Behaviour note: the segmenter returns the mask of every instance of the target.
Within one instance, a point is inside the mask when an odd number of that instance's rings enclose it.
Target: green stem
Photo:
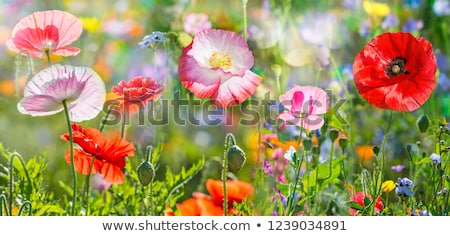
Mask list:
[[[329,173],[327,179],[330,179],[332,175],[332,168],[334,153],[335,146],[334,144],[334,140],[332,140],[331,145],[330,156],[329,169]]]
[[[153,182],[154,181],[150,182],[149,188],[150,188],[149,198],[150,208],[150,212],[151,216],[154,216],[155,212],[154,211],[153,194]]]
[[[1,196],[0,194],[0,216],[3,216],[3,207],[5,210],[5,216],[10,216],[8,209],[7,204],[6,196],[2,194]]]
[[[294,179],[295,177],[294,187],[292,193],[288,198],[289,200],[287,208],[289,216],[293,211],[291,211],[291,210],[293,203],[297,186],[298,182],[300,169],[302,161],[303,161],[303,156],[301,161],[299,161],[300,159],[300,147],[302,142],[303,128],[303,118],[301,118],[301,122],[300,133],[298,139],[298,144],[297,157],[295,161],[295,172]]]
[[[69,114],[69,110],[67,104],[67,103],[64,99],[62,102],[63,104],[66,120],[68,128],[69,136],[70,156],[71,164],[71,168],[73,179],[73,185],[72,206],[72,210],[71,215],[73,216],[77,215],[76,214],[77,196],[77,177],[74,160],[73,133]]]
[[[121,132],[121,138],[123,139],[125,136],[125,129],[126,119],[126,115],[125,106],[124,109],[122,111],[122,117]]]
[[[101,132],[103,132],[105,126],[107,121],[108,121],[108,118],[114,106],[115,105],[110,105],[108,108],[108,109],[104,118],[102,119],[101,124],[99,130]]]
[[[388,137],[389,134],[392,121],[393,114],[392,109],[389,114],[388,126],[387,126],[385,134],[384,133],[383,141],[381,149],[381,153],[382,157],[381,161],[381,182],[379,186],[379,191],[383,192],[382,191],[381,184],[382,183],[384,179],[385,159],[385,147]]]
[[[16,156],[19,160],[21,164],[24,169],[25,175],[27,179],[27,181],[33,189],[33,183],[31,180],[24,161],[20,154],[16,152],[14,152],[15,153],[12,153],[9,162],[10,173],[9,186],[10,190],[9,201],[9,208],[12,214],[13,194],[13,187],[14,183],[13,178],[14,172],[13,161]]]
[[[244,23],[243,30],[243,37],[246,42],[247,40],[247,4],[248,0],[242,0],[243,4],[243,19]]]
[[[89,216],[90,213],[89,208],[89,204],[90,186],[90,180],[93,164],[94,166],[95,158],[97,157],[93,156],[91,163],[90,162],[89,172],[86,176],[85,181],[85,194],[82,195],[85,197],[86,209],[86,216]]]
[[[51,61],[50,54],[49,50],[46,50],[45,52],[47,59],[48,65],[51,66]]]
[[[228,155],[228,151],[229,147],[236,144],[236,141],[234,135],[230,133],[229,132],[226,136],[225,141],[225,147],[223,161],[222,168],[222,172],[223,192],[223,204],[224,216],[228,216],[228,201],[226,184],[227,180]]]
[[[32,205],[30,201],[25,201],[21,206],[18,212],[18,216],[22,216],[22,213],[25,208],[28,207],[28,215],[30,216],[32,212]]]

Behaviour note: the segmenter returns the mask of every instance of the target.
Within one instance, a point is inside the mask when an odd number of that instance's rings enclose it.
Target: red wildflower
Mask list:
[[[426,102],[430,96],[435,85],[436,61],[433,51],[432,46],[428,41],[421,37],[416,38],[409,33],[398,32],[396,33],[385,33],[378,36],[366,45],[356,56],[353,66],[354,80],[357,88],[362,97],[366,99],[369,103],[379,108],[388,109],[404,112],[408,112],[416,110]]]
[[[159,97],[162,92],[162,85],[157,83],[154,79],[139,76],[127,82],[121,80],[117,86],[112,87],[112,92],[118,96],[115,100],[121,101],[121,106],[128,112],[134,112],[139,110],[141,104],[144,108],[147,104],[147,103],[155,100]]]
[[[365,207],[364,200],[365,196],[369,198],[369,199],[373,199],[372,198],[369,194],[364,194],[364,192],[359,192],[354,194],[350,197],[350,201],[356,202],[357,203],[363,207]],[[379,197],[378,197],[375,202],[374,211],[377,212],[383,210],[383,203],[381,198]],[[353,216],[357,216],[358,215],[358,211],[355,209],[350,208],[349,210],[349,214]]]
[[[79,125],[72,123],[73,135],[73,139],[74,143],[78,144],[80,148],[74,148],[74,159],[76,171],[85,175],[89,174],[89,169],[91,174],[98,173],[103,175],[105,181],[114,184],[118,184],[123,183],[124,177],[122,170],[126,164],[125,157],[133,156],[135,148],[134,145],[123,139],[117,138],[111,140],[107,138],[99,131],[93,128],[88,128],[84,129]],[[65,157],[67,163],[71,164],[70,155],[70,148],[68,148]],[[67,133],[61,135],[61,139],[69,141],[69,134]],[[94,157],[95,159],[91,169],[91,163]]]
[[[221,180],[216,180],[208,179],[206,183],[206,187],[211,196],[195,192],[192,197],[177,205],[178,210],[180,211],[181,215],[188,216],[219,216],[224,215],[223,206],[223,184]],[[227,194],[229,206],[229,215],[236,211],[233,207],[234,202],[241,203],[246,197],[250,196],[253,192],[253,187],[249,183],[241,181],[235,180],[227,180]]]
[[[22,50],[27,50],[30,54],[31,57],[35,57],[42,58],[47,56],[47,53],[62,56],[72,56],[77,55],[81,49],[70,46],[69,45],[78,39],[82,33],[82,26],[81,22],[78,18],[67,12],[54,10],[36,12],[20,20],[13,29],[12,38],[5,43],[11,51],[18,53]]]

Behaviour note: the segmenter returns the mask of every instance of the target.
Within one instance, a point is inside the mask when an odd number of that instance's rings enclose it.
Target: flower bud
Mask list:
[[[150,162],[146,161],[144,161],[138,166],[137,171],[139,182],[144,186],[146,186],[150,184],[153,180],[155,175],[155,171],[153,166]]]
[[[312,147],[312,140],[310,139],[304,139],[303,141],[303,145],[305,149],[305,150],[310,151]]]
[[[337,139],[339,135],[339,131],[335,129],[331,129],[329,132],[329,136],[332,142],[333,142]]]
[[[339,144],[343,151],[344,150],[345,150],[348,145],[348,139],[346,138],[340,138],[339,140]]]
[[[376,145],[374,147],[373,145],[373,150],[374,154],[378,156],[378,155],[380,151],[380,147]]]
[[[227,154],[228,162],[228,169],[232,172],[234,173],[239,171],[244,165],[246,160],[246,157],[244,152],[241,148],[236,145],[232,145],[228,150]]]
[[[419,129],[419,130],[421,133],[425,133],[427,130],[429,126],[429,120],[427,116],[426,115],[422,115],[417,121],[417,125]]]

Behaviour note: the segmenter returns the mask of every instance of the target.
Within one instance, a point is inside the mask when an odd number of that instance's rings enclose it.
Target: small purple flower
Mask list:
[[[441,156],[436,154],[437,153],[432,153],[430,156],[430,158],[433,164],[440,164],[442,162],[442,158]]]
[[[274,172],[274,169],[270,163],[266,160],[264,160],[264,173],[270,175]]]
[[[439,85],[437,89],[441,90],[442,91],[448,91],[450,88],[450,80],[445,73],[440,73],[439,77],[438,78],[438,85]]]
[[[448,69],[448,60],[446,56],[442,53],[438,51],[438,52],[435,53],[436,60],[438,68],[441,72],[446,72]]]
[[[422,29],[424,25],[423,21],[419,19],[420,20],[415,20],[414,18],[410,17],[407,21],[402,27],[402,31],[407,32],[416,32]]]
[[[381,24],[381,27],[386,30],[386,29],[395,27],[399,24],[399,20],[397,16],[395,14],[391,13],[386,16]]]
[[[368,37],[370,35],[371,31],[371,29],[370,22],[366,20],[366,21],[361,22],[360,27],[359,25],[359,30],[358,32],[361,37]]]
[[[403,178],[398,178],[398,183],[396,184],[396,188],[395,191],[399,197],[400,196],[408,197],[413,195],[413,193],[411,190],[412,187],[414,187],[414,185],[413,181],[405,177]]]
[[[404,171],[402,170],[406,167],[403,165],[396,165],[394,166],[393,166],[390,168],[394,171],[399,172]]]

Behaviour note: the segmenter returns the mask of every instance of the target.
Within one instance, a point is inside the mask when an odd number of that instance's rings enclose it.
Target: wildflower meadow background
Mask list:
[[[444,216],[449,215],[450,88],[449,69],[450,41],[450,0],[374,0],[286,1],[264,0],[200,1],[176,0],[58,1],[4,0],[0,2],[0,125],[0,216],[27,215],[88,216],[195,215],[266,216],[317,215]]]

